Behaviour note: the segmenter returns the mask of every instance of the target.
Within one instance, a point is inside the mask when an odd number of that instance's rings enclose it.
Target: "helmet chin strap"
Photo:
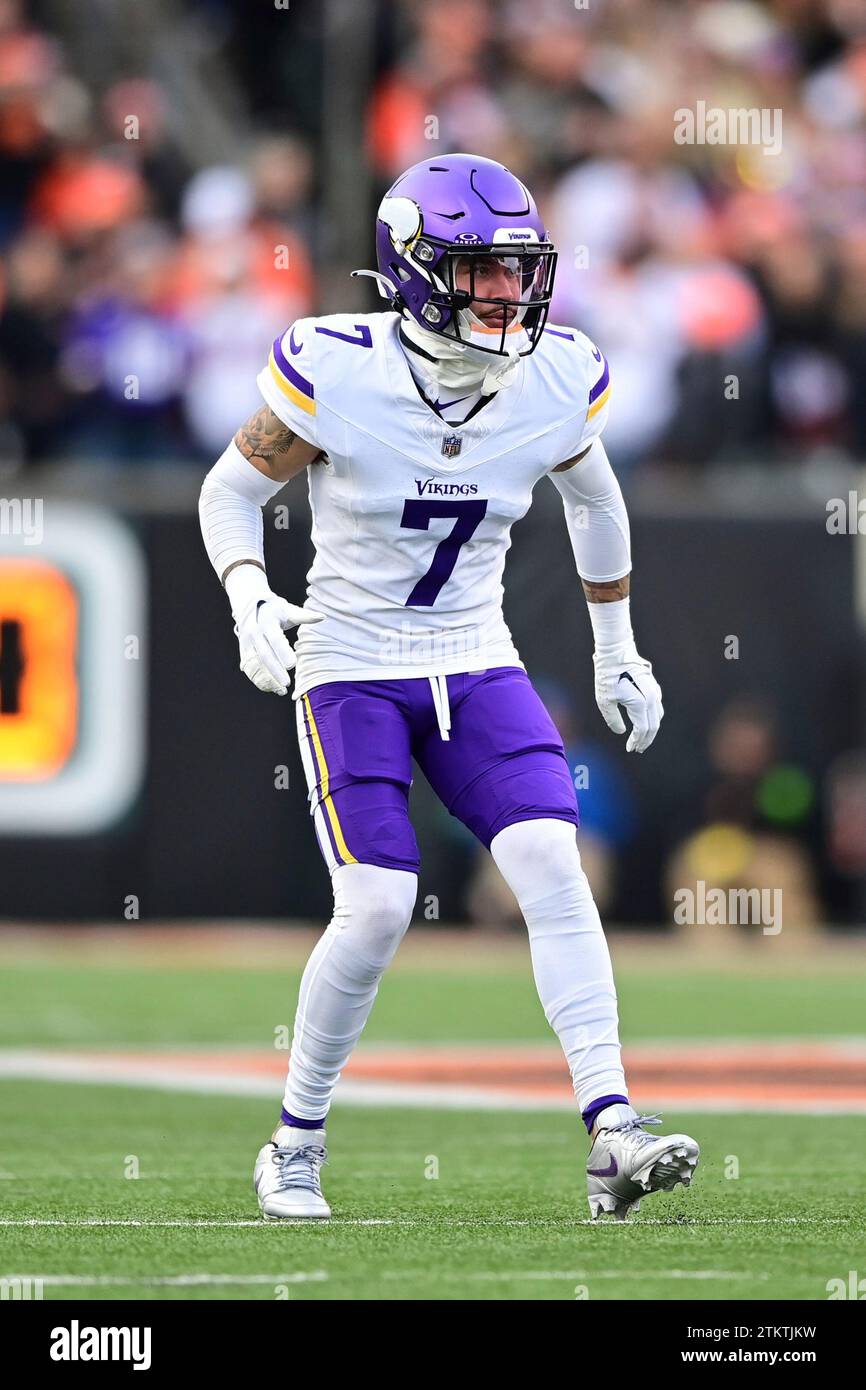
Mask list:
[[[481,344],[490,337],[484,333],[482,321],[470,310],[458,310],[460,329],[469,339],[465,342],[457,342],[420,326],[407,312],[402,315],[402,328],[405,336],[428,356],[419,360],[418,365],[439,387],[447,389],[479,390],[483,396],[490,395],[513,384],[520,366],[519,350],[528,343],[525,331],[506,336],[507,357],[493,356],[474,347],[473,343]]]

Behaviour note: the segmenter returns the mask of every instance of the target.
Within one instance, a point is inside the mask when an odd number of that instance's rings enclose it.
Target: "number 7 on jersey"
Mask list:
[[[488,500],[446,501],[419,499],[406,499],[400,525],[405,528],[428,530],[431,517],[455,517],[455,522],[450,532],[437,545],[429,569],[417,582],[403,606],[432,606],[454,569],[461,546],[471,538],[486,513]]]

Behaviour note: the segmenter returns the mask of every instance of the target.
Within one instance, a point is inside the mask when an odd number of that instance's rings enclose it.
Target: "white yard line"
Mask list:
[[[788,1216],[772,1217],[696,1218],[680,1213],[668,1218],[643,1218],[638,1216],[626,1222],[603,1220],[596,1222],[588,1218],[559,1219],[511,1218],[440,1218],[436,1216],[388,1218],[332,1218],[328,1221],[289,1220],[265,1222],[262,1218],[230,1220],[208,1219],[169,1219],[97,1218],[68,1219],[56,1218],[0,1218],[0,1227],[21,1228],[43,1227],[76,1229],[99,1228],[212,1228],[216,1229],[255,1228],[272,1231],[281,1227],[296,1226],[326,1230],[338,1226],[389,1226],[434,1229],[438,1227],[526,1227],[540,1230],[589,1226],[599,1230],[631,1230],[644,1226],[693,1229],[698,1227],[768,1225],[851,1225],[851,1217],[806,1217]]]
[[[263,1286],[327,1282],[330,1277],[327,1271],[319,1271],[265,1274],[224,1274],[198,1273],[170,1276],[132,1276],[16,1273],[2,1275],[6,1279],[37,1281],[45,1288],[76,1287],[144,1287]],[[615,1270],[570,1270],[476,1271],[446,1270],[436,1269],[435,1280],[450,1279],[483,1282],[533,1282],[611,1279],[655,1279],[734,1280],[743,1279],[767,1281],[772,1275],[748,1270],[743,1271],[664,1269],[654,1270],[649,1277],[646,1272],[631,1269]],[[384,1270],[377,1276],[385,1281],[404,1281],[408,1279],[430,1279],[430,1272],[418,1270]]]
[[[189,1287],[215,1285],[271,1285],[328,1281],[327,1271],[314,1271],[277,1274],[242,1275],[201,1273],[173,1276],[91,1276],[64,1274],[3,1274],[3,1278],[8,1280],[15,1279],[38,1281],[45,1287],[136,1287],[140,1286]]]
[[[628,1269],[620,1270],[530,1271],[511,1273],[504,1271],[479,1272],[462,1274],[458,1271],[444,1273],[437,1269],[435,1278],[450,1277],[492,1282],[518,1279],[522,1281],[620,1279],[638,1279],[642,1280],[662,1278],[670,1279],[721,1280],[744,1279],[764,1281],[772,1276],[767,1273],[755,1273],[750,1270],[741,1271],[662,1269],[652,1271]],[[404,1271],[385,1273],[384,1278],[404,1278]],[[415,1272],[409,1271],[409,1278]]]
[[[229,1069],[221,1072],[171,1066],[152,1057],[146,1060],[120,1053],[112,1057],[15,1050],[0,1050],[0,1077],[100,1085],[112,1085],[205,1095],[224,1095],[248,1098],[274,1098],[281,1086],[276,1077],[252,1075]],[[524,1112],[573,1112],[575,1103],[565,1086],[562,1097],[537,1097],[497,1087],[364,1080],[347,1077],[341,1083],[335,1103],[359,1107],[385,1107]],[[866,1114],[866,1101],[835,1099],[799,1102],[782,1097],[751,1100],[700,1097],[667,1094],[662,1090],[641,1096],[644,1107],[705,1114],[765,1113],[821,1116]]]

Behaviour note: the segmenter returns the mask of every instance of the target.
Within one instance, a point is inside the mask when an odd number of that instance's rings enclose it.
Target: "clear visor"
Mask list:
[[[549,297],[549,261],[545,253],[513,255],[484,253],[475,255],[463,254],[449,255],[448,264],[449,291],[461,290],[468,294],[471,301],[488,302],[492,304],[513,302],[528,305],[534,301],[541,303]]]
[[[474,344],[482,334],[490,344],[483,350],[506,355],[517,345],[508,343],[509,336],[525,328],[529,334],[528,352],[532,350],[543,328],[551,300],[557,253],[550,243],[504,249],[490,245],[467,248],[449,247],[438,266],[435,281],[446,291],[441,302],[465,314],[464,321],[472,326]],[[445,335],[463,339],[456,319]]]

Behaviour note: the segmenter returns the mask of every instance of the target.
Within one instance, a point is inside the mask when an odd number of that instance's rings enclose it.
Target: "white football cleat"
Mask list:
[[[294,1219],[329,1219],[331,1210],[322,1193],[319,1170],[327,1158],[324,1129],[308,1130],[285,1125],[278,1128],[273,1138],[260,1149],[254,1169],[254,1185],[265,1220]]]
[[[679,1183],[688,1188],[699,1159],[699,1147],[695,1140],[683,1134],[656,1136],[647,1133],[641,1126],[662,1123],[660,1116],[640,1116],[629,1106],[614,1104],[604,1113],[615,1122],[597,1131],[587,1162],[588,1195],[591,1217],[594,1221],[607,1212],[620,1220],[626,1220],[630,1211],[638,1212],[641,1197],[660,1190],[669,1191]]]

